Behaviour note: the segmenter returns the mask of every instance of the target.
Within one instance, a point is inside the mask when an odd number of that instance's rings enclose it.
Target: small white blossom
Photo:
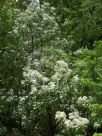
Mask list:
[[[56,86],[54,82],[50,82],[49,85],[49,86],[51,90],[55,88],[55,86]]]
[[[21,82],[22,85],[25,85],[25,81],[23,79]]]
[[[89,124],[89,120],[86,118],[81,118],[82,125],[84,126]]]
[[[59,80],[61,75],[57,72],[52,76],[52,80]]]
[[[100,124],[96,122],[94,122],[94,128],[99,128],[100,126]]]
[[[68,64],[62,60],[60,60],[56,62],[57,66],[59,67],[68,68]]]
[[[11,97],[10,95],[7,99],[7,102],[11,102],[13,99],[12,95]]]
[[[48,91],[49,90],[49,86],[48,85],[44,85],[41,87],[43,91]]]
[[[50,6],[50,4],[48,3],[44,3],[44,7],[49,8]]]
[[[69,119],[74,120],[72,119],[79,118],[79,113],[77,112],[71,112],[73,113],[69,113]]]
[[[42,78],[43,82],[48,82],[50,80],[46,77],[44,77]]]
[[[91,97],[87,98],[87,96],[81,96],[80,98],[79,96],[77,103],[79,104],[77,105],[85,106],[89,106],[89,104],[92,100],[92,98]]]
[[[85,96],[81,96],[83,97],[79,97],[78,100],[78,104],[81,104],[86,102],[87,101],[87,97]]]
[[[78,75],[77,75],[73,77],[74,81],[77,81],[75,82],[79,81],[79,79]]]
[[[20,97],[19,102],[19,104],[23,104],[25,101],[25,97]]]
[[[55,117],[55,119],[59,120],[63,119],[63,121],[66,117],[66,116],[65,112],[57,111]]]
[[[29,95],[35,94],[33,93],[37,92],[37,89],[33,86],[32,85],[31,92],[30,91]]]
[[[54,7],[51,7],[51,10],[52,12],[56,10],[55,9]]]
[[[71,120],[67,120],[67,118],[64,123],[67,129],[73,128],[73,124]]]
[[[1,98],[2,100],[6,98],[6,96],[1,96]]]

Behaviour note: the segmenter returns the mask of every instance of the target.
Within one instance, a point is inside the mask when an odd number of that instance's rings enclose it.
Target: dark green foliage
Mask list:
[[[82,92],[83,90],[85,94],[91,95],[97,99],[98,101],[102,102],[102,97],[101,99],[102,91],[101,93],[102,87],[102,76],[101,78],[102,74],[102,53],[101,55],[102,49],[102,41],[97,41],[99,42],[95,42],[93,46],[94,46],[94,49],[93,50],[89,50],[86,48],[85,50],[84,48],[79,50],[74,53],[77,58],[75,61],[74,67],[76,72],[77,72],[78,76],[79,74],[81,78],[82,88]]]
[[[47,2],[51,3],[55,8],[56,6],[57,13],[60,19],[59,22],[60,26],[61,24],[62,33],[67,36],[71,34],[76,43],[74,47],[72,47],[72,50],[74,50],[80,47],[87,47],[90,49],[92,49],[94,47],[92,46],[95,40],[99,40],[102,39],[102,30],[101,32],[102,26],[102,1],[100,0],[94,0],[96,1],[90,0],[71,0],[72,1],[68,0],[69,1],[65,0],[57,1],[43,0],[43,2]]]

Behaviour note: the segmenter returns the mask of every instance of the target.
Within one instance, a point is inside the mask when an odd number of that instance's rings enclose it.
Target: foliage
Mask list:
[[[81,47],[87,47],[91,49],[94,47],[92,46],[95,40],[101,40],[102,38],[102,31],[101,33],[102,25],[102,4],[101,0],[82,0],[58,0],[60,1],[52,0],[41,0],[44,2],[48,2],[54,6],[55,6],[57,11],[56,11],[59,17],[58,21],[62,30],[63,35],[66,36],[71,35],[73,38],[76,44],[73,46],[72,46],[71,50],[75,50]]]
[[[24,118],[24,122],[22,119],[22,125],[23,125],[31,130],[28,131],[32,132],[32,130],[35,126],[35,130],[33,130],[36,135],[41,135],[39,134],[46,135],[55,134],[54,126],[55,123],[54,116],[57,109],[63,110],[67,112],[68,112],[72,109],[73,111],[75,101],[76,97],[72,97],[77,93],[75,88],[73,87],[69,87],[71,86],[71,82],[69,79],[70,74],[71,70],[68,67],[67,63],[66,63],[63,61],[57,61],[57,62],[54,69],[55,72],[54,73],[50,78],[48,77],[43,76],[47,74],[45,72],[44,70],[43,73],[40,73],[39,71],[31,69],[30,70],[28,65],[27,68],[25,68],[24,76],[27,82],[29,81],[31,84],[31,91],[27,93],[21,97],[19,103],[19,108],[22,118]],[[73,90],[71,93],[70,89]],[[23,81],[24,83],[22,84],[25,84],[25,82]],[[32,63],[34,67],[34,65],[32,62],[31,65]],[[29,109],[29,111],[26,110]],[[45,131],[48,130],[48,132]],[[29,127],[30,124],[30,129]],[[60,83],[60,87],[59,85]]]
[[[95,46],[94,50],[88,50],[87,48],[85,49],[81,49],[75,52],[75,56],[77,56],[77,60],[76,60],[74,65],[75,71],[76,71],[78,75],[80,71],[81,82],[82,84],[82,91],[84,91],[84,93],[90,95],[94,97],[96,97],[97,100],[101,102],[101,95],[102,85],[101,87],[102,82],[101,78],[102,72],[102,64],[101,66],[102,62],[102,56],[100,52],[102,51],[102,42],[100,41],[98,41],[94,43],[94,48]]]
[[[22,1],[24,0],[13,1],[15,0],[9,1],[5,0],[0,3],[0,86],[0,135],[3,136],[5,135],[24,136],[74,136],[92,135],[92,130],[95,132],[101,132],[102,124],[102,69],[102,34],[101,30],[102,26],[102,4],[101,0],[91,1],[93,0],[67,0],[41,0],[43,1],[30,0]],[[95,133],[94,135],[100,135]]]
[[[79,87],[82,93],[83,94],[87,96],[92,96],[94,98],[94,102],[90,107],[88,111],[88,115],[90,113],[89,117],[91,122],[95,128],[96,130],[101,127],[102,121],[102,115],[101,117],[102,109],[102,104],[101,106],[102,100],[101,98],[102,94],[102,82],[101,78],[102,72],[102,64],[101,66],[102,60],[102,56],[100,52],[102,51],[102,45],[101,41],[98,41],[94,43],[94,49],[92,50],[87,49],[83,48],[79,50],[77,50],[74,54],[77,58],[74,62],[74,69],[75,73],[79,75],[80,79]]]
[[[102,136],[102,134],[101,133],[97,134],[99,133],[96,133],[92,136]]]

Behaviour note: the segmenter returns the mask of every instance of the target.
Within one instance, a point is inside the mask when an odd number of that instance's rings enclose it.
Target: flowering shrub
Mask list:
[[[21,87],[18,93],[16,101],[17,103],[15,108],[12,113],[12,118],[16,118],[15,119],[16,124],[20,127],[22,132],[31,135],[45,135],[47,129],[48,130],[47,135],[50,133],[54,133],[52,128],[55,126],[55,118],[54,120],[55,113],[58,108],[69,111],[71,106],[72,110],[74,107],[73,103],[75,101],[73,96],[78,93],[73,91],[75,90],[70,80],[71,72],[72,72],[69,68],[67,63],[59,59],[65,59],[67,55],[60,49],[63,45],[67,46],[68,42],[65,38],[61,38],[60,34],[60,30],[57,22],[56,21],[56,15],[53,10],[56,10],[47,3],[46,3],[40,7],[37,4],[31,3],[25,11],[21,11],[17,10],[17,16],[14,23],[13,29],[10,33],[14,35],[15,39],[18,40],[19,49],[22,50],[22,56],[28,60],[27,65],[23,70],[23,78],[24,78],[21,82]],[[7,99],[7,103],[13,103],[15,100],[15,95],[11,94]],[[33,52],[31,56],[29,57],[28,53],[30,53]],[[17,128],[18,130],[14,129],[14,132],[20,130]],[[45,126],[42,124],[46,124]],[[53,50],[53,55],[52,53]],[[56,66],[55,64],[56,61]]]
[[[19,103],[17,111],[22,119],[22,127],[29,129],[29,133],[33,131],[37,134],[37,132],[39,136],[42,133],[44,133],[44,130],[49,129],[49,130],[48,134],[52,132],[49,131],[52,131],[51,128],[54,128],[55,124],[56,125],[54,116],[58,109],[66,111],[68,113],[73,110],[75,109],[75,105],[76,101],[77,93],[75,88],[74,87],[71,83],[71,79],[74,77],[71,77],[72,71],[73,70],[70,70],[67,63],[62,60],[57,61],[54,67],[53,68],[53,75],[50,77],[45,76],[46,74],[44,70],[42,73],[41,68],[39,72],[39,70],[32,68],[32,66],[36,65],[36,61],[32,61],[31,59],[31,64],[29,61],[28,66],[27,65],[24,69],[24,71],[23,75],[25,80],[24,80],[21,82],[23,86],[29,84],[31,85],[31,89],[29,89],[27,93],[26,89],[24,93],[23,91],[23,95],[19,97]],[[63,116],[66,116],[64,112],[61,113],[63,114],[56,115],[56,118],[63,118]],[[54,133],[57,130],[53,129]],[[29,128],[29,126],[30,126],[32,127]],[[72,97],[75,96],[76,96],[76,97]],[[50,123],[49,121],[50,119]]]
[[[62,93],[58,92],[54,93],[59,87],[60,81],[51,78],[55,71],[53,66],[59,58],[66,58],[67,55],[62,50],[57,48],[57,45],[62,46],[64,43],[67,44],[67,42],[65,39],[61,41],[59,27],[56,21],[56,16],[54,12],[55,9],[46,3],[40,7],[35,4],[31,3],[24,12],[17,9],[11,9],[14,13],[15,17],[13,18],[13,15],[8,13],[4,15],[7,17],[7,27],[9,22],[11,27],[7,31],[7,37],[11,37],[11,39],[8,38],[10,42],[5,43],[6,47],[1,43],[3,48],[2,59],[0,57],[0,61],[2,69],[0,67],[0,75],[2,79],[0,79],[0,84],[2,81],[2,88],[0,85],[0,116],[1,120],[0,125],[1,126],[0,135],[5,135],[4,132],[9,134],[18,132],[25,136],[26,130],[28,135],[39,135],[46,132],[45,129],[50,131],[50,125],[48,126],[46,123],[50,124],[50,120],[49,117],[53,121],[54,116],[53,115],[58,104],[60,107],[60,103],[58,103],[57,95],[59,95],[58,98],[62,97]],[[29,59],[27,66],[23,71],[26,59]],[[62,74],[60,78],[60,74],[60,73],[56,72],[56,77],[62,79]],[[33,56],[28,58],[28,54],[34,51]],[[7,15],[11,18],[16,19],[10,22],[10,21]],[[34,60],[34,64],[31,64],[30,59]],[[46,126],[44,128],[43,123],[44,118]],[[6,48],[7,45],[10,48]],[[50,111],[54,111],[52,112],[50,114]],[[24,71],[24,73],[21,72]],[[64,81],[63,84],[64,87]],[[4,20],[5,22],[5,17]],[[5,23],[0,23],[3,24]],[[52,52],[53,49],[53,54]],[[39,59],[40,56],[40,61]],[[44,73],[45,70],[45,75]],[[55,104],[56,101],[56,106]],[[53,109],[54,106],[54,110]]]
[[[15,36],[20,38],[20,44],[22,44],[23,48],[26,49],[26,52],[29,48],[29,50],[43,46],[50,44],[53,44],[54,39],[55,39],[59,32],[59,27],[56,21],[56,16],[54,12],[55,9],[52,7],[47,3],[46,3],[40,7],[37,5],[32,3],[27,7],[26,11],[20,12],[15,20],[15,24],[14,27],[13,32]]]

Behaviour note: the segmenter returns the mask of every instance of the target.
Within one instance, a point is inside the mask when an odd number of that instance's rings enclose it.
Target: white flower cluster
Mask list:
[[[35,6],[40,7],[40,3],[39,0],[31,0],[33,6]]]
[[[56,87],[55,82],[50,81],[52,82],[49,83],[49,88],[52,90]]]
[[[77,104],[78,102],[78,105],[84,106],[84,107],[89,105],[92,100],[92,97],[89,97],[89,98],[86,96],[80,96],[78,99]]]
[[[38,79],[43,81],[44,82],[48,82],[50,80],[48,78],[44,76],[39,72],[37,71],[39,70],[34,70],[28,67],[25,68],[25,73],[24,71],[23,75],[25,79],[29,79],[29,81],[33,84],[34,84],[38,81],[35,79],[39,78]]]
[[[53,92],[57,94],[58,92],[60,96],[60,99],[64,99],[65,96],[66,98],[66,90],[67,92],[69,88],[68,87],[67,85],[67,89],[63,90],[63,93],[62,90],[58,89],[59,87],[59,83],[60,79],[64,78],[62,79],[64,80],[62,81],[67,83],[68,75],[67,73],[70,73],[68,72],[72,70],[69,70],[68,65],[67,63],[61,60],[62,61],[57,61],[56,64],[57,69],[56,70],[54,74],[51,78],[49,78],[45,76],[43,76],[47,73],[43,72],[42,73],[37,70],[33,69],[33,67],[36,67],[35,64],[37,62],[38,65],[38,60],[35,61],[35,58],[34,60],[34,64],[32,61],[30,57],[29,56],[28,64],[29,65],[24,68],[23,78],[24,76],[25,80],[21,81],[22,85],[26,85],[24,84],[30,82],[31,86],[31,91],[29,93],[30,96],[35,94],[36,92],[43,93]],[[63,72],[59,72],[60,67],[62,70],[62,68],[66,70],[66,72],[64,75]],[[55,91],[56,89],[56,93]],[[43,84],[40,84],[41,83]]]
[[[68,64],[65,62],[61,60],[60,60],[56,62],[55,71],[63,72],[67,72],[66,71],[68,68]]]
[[[70,77],[69,76],[71,73],[73,71],[68,68],[68,64],[64,61],[63,60],[59,60],[58,62],[57,60],[55,67],[54,66],[55,73],[52,77],[53,80],[59,80],[62,76],[66,77]]]
[[[24,103],[28,97],[29,96],[22,96],[24,97],[19,97],[19,104],[22,104],[20,105],[24,104]]]
[[[56,83],[51,81],[47,84],[49,85],[42,85],[41,88],[44,92],[45,91],[54,90],[56,86],[55,84]]]
[[[55,19],[55,15],[54,10],[55,10],[52,6],[51,8],[49,3],[44,3],[46,4],[41,5],[41,8],[39,5],[39,1],[35,0],[32,0],[31,4],[30,4],[24,12],[20,12],[17,16],[16,20],[15,21],[15,26],[13,28],[13,32],[16,36],[20,36],[21,38],[21,42],[23,42],[23,44],[27,44],[27,41],[29,46],[31,42],[33,44],[36,46],[39,45],[39,41],[41,40],[42,41],[43,39],[45,43],[45,41],[50,38],[50,40],[49,42],[53,41],[52,40],[52,35],[54,40],[54,38],[55,38],[58,31],[59,31],[59,27],[58,24]],[[33,35],[33,40],[34,42],[31,41],[32,38],[31,38]],[[23,38],[22,36],[23,34]],[[48,9],[50,10],[47,10]]]
[[[31,93],[30,91],[29,95],[32,95],[36,93],[37,92],[37,88],[35,86],[31,85]]]
[[[78,75],[77,75],[73,77],[73,79],[75,82],[79,81],[79,79]]]
[[[7,99],[7,102],[10,102],[15,99],[11,96],[10,95]]]
[[[2,97],[4,100],[6,97],[6,101],[9,102],[13,101],[16,97],[17,98],[18,97],[14,94],[14,90],[12,89],[11,89],[7,92],[7,96]]]
[[[73,112],[69,114],[69,121],[71,122],[72,128],[76,128],[85,127],[89,124],[89,120],[85,118],[80,117],[78,112]],[[68,126],[67,125],[67,127],[68,127]]]
[[[86,118],[84,118],[80,117],[78,112],[75,112],[69,113],[69,119],[66,118],[66,114],[63,112],[57,111],[55,116],[55,120],[56,119],[59,121],[64,121],[65,128],[68,130],[71,129],[77,129],[77,130],[81,128],[85,128],[89,123],[89,120]]]
[[[55,119],[60,121],[61,120],[65,120],[66,118],[66,114],[64,112],[58,111],[57,110],[55,117]]]
[[[100,124],[98,122],[94,122],[94,128],[96,128],[96,129],[100,127]]]
[[[67,70],[68,66],[68,65],[65,61],[61,60],[59,61],[57,61],[56,64],[60,67],[66,68]]]
[[[49,86],[47,85],[42,85],[41,88],[44,92],[45,90],[45,92],[49,90]]]
[[[85,96],[80,97],[78,99],[78,103],[82,103],[86,102],[88,98]]]

